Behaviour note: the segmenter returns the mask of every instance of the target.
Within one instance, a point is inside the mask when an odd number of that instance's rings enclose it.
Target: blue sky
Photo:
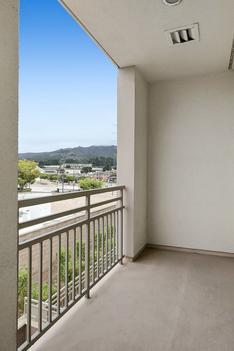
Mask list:
[[[19,152],[36,151],[48,151],[67,147],[116,144],[117,84],[117,68],[103,52],[56,0],[20,0],[20,73],[19,96]]]

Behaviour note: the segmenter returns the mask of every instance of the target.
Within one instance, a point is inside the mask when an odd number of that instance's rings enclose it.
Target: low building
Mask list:
[[[49,166],[44,166],[43,169],[45,174],[57,174],[60,168],[60,166],[58,165],[47,165]]]

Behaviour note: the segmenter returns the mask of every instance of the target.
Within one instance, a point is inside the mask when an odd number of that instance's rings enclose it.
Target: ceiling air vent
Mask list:
[[[190,43],[195,41],[199,41],[199,36],[198,23],[196,23],[191,25],[169,30],[166,31],[170,45],[175,46],[173,45],[178,45]]]

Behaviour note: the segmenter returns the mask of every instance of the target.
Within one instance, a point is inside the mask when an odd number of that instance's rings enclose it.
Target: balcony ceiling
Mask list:
[[[171,79],[179,77],[226,71],[228,67],[234,31],[234,0],[183,0],[179,6],[165,6],[161,0],[104,0],[100,1],[90,0],[61,0],[65,5],[120,67],[136,65],[148,81]],[[200,35],[200,41],[170,47],[165,31],[166,30],[192,24],[199,23]]]

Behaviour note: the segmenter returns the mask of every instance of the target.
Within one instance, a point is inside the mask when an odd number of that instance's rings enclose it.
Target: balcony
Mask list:
[[[45,350],[108,351],[130,350],[183,351],[233,351],[234,331],[234,157],[233,134],[234,129],[233,22],[233,0],[179,1],[177,6],[169,6],[170,1],[119,1],[61,0],[64,6],[116,64],[118,70],[117,113],[118,146],[117,175],[118,184],[124,185],[111,190],[118,192],[112,197],[93,201],[94,193],[79,193],[19,202],[20,208],[72,200],[77,202],[73,208],[63,206],[62,210],[18,224],[17,183],[18,76],[18,0],[0,1],[0,71],[1,75],[0,94],[1,125],[0,132],[0,157],[1,161],[0,184],[1,235],[0,256],[0,351],[16,351],[17,335],[19,349]],[[16,327],[18,270],[25,266],[23,277],[27,283],[27,290],[20,302],[18,333]],[[199,38],[185,42],[183,29],[189,32],[195,21],[198,26]],[[177,33],[177,42],[168,44],[169,33]],[[38,234],[29,237],[32,225]],[[112,191],[101,189],[98,195]]]

